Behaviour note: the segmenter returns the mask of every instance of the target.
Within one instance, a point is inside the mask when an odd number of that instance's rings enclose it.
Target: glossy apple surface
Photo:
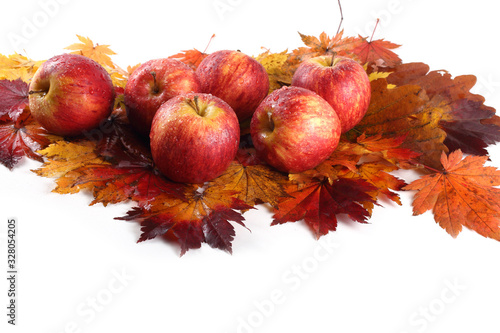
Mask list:
[[[145,136],[149,136],[152,121],[155,114],[159,107],[165,102],[175,96],[191,92],[201,92],[201,86],[194,70],[185,64],[178,60],[169,58],[161,58],[147,61],[138,67],[130,76],[125,87],[124,98],[128,118],[133,128]]]
[[[63,54],[53,57],[42,64],[35,74],[30,84],[29,101],[29,108],[35,120],[51,133],[64,136],[73,136],[81,134],[96,127],[109,116],[113,109],[114,104],[115,92],[110,76],[100,64],[84,56],[73,54]]]
[[[154,162],[160,172],[173,181],[184,183],[203,183],[217,177],[225,171],[235,157],[239,145],[240,131],[238,120],[232,108],[221,99],[209,94],[190,93],[174,97],[162,105],[158,110],[153,120],[150,135],[150,144]]]
[[[250,118],[255,110],[268,93],[269,89],[269,80],[267,72],[261,64],[251,57],[239,51],[221,50],[213,53],[208,56],[201,62],[196,71],[202,86],[202,92],[214,95],[222,99],[232,107],[241,122],[242,121]]]
[[[312,91],[298,87],[283,87],[273,92],[265,98],[253,115],[250,126],[252,140],[258,156],[272,166],[281,171],[292,173],[302,172],[315,167],[329,157],[338,145],[341,129],[339,118],[331,106],[322,98]]]
[[[368,109],[371,97],[371,88],[369,79],[363,67],[357,62],[351,59],[343,57],[321,56],[307,60],[300,64],[293,76],[291,85],[305,88],[315,92],[326,100],[333,108],[337,113],[340,119],[343,133],[348,131],[361,121]]]

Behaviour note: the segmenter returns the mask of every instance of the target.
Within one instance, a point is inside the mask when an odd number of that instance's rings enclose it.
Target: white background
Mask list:
[[[244,214],[250,231],[237,226],[232,256],[204,245],[180,258],[178,248],[161,240],[154,240],[136,244],[140,231],[139,224],[112,219],[125,214],[132,204],[88,207],[92,197],[86,194],[62,195],[51,193],[55,183],[31,172],[39,163],[26,160],[12,171],[0,166],[0,215],[1,227],[0,319],[2,331],[50,333],[73,332],[328,332],[497,332],[500,312],[500,244],[466,229],[455,240],[435,223],[430,213],[417,217],[412,216],[410,193],[402,193],[403,207],[388,203],[376,208],[368,226],[342,221],[337,230],[317,242],[302,222],[270,227],[271,215],[263,208]],[[300,1],[280,0],[132,1],[41,1],[10,1],[2,5],[0,53],[9,54],[18,51],[39,61],[64,52],[63,48],[77,41],[75,34],[86,36],[101,44],[109,44],[117,54],[112,60],[123,67],[192,48],[204,49],[212,34],[217,34],[208,51],[234,48],[255,56],[265,47],[277,52],[302,46],[297,32],[318,36],[324,30],[330,35],[336,32],[340,17],[336,1],[316,0]],[[474,91],[486,97],[486,104],[500,109],[500,72],[498,64],[498,6],[490,0],[462,1],[416,0],[343,0],[345,34],[370,36],[377,16],[382,20],[374,36],[403,45],[397,52],[405,62],[423,61],[433,69],[447,69],[454,75],[473,74],[479,78]],[[13,217],[18,221],[18,326],[7,325],[6,220]],[[493,165],[500,168],[500,149],[499,145],[489,148]],[[24,43],[15,47],[8,37],[14,34],[27,39]],[[39,26],[28,35],[23,27],[30,22]],[[219,14],[215,8],[219,2],[231,9]],[[403,174],[409,182],[415,177],[411,174]]]

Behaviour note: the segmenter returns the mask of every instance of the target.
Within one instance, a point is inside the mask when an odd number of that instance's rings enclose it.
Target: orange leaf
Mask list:
[[[246,166],[234,161],[224,173],[213,181],[213,185],[232,191],[236,193],[236,197],[251,206],[262,203],[268,203],[272,206],[276,206],[279,198],[288,196],[284,190],[283,185],[286,181],[286,176],[268,166],[262,165],[250,165]]]
[[[191,68],[196,69],[203,59],[209,55],[196,49],[192,49],[190,50],[185,50],[179,53],[173,55],[168,58],[172,58],[177,59],[190,66]]]
[[[360,60],[363,64],[369,63],[374,64],[379,67],[393,67],[401,63],[401,60],[397,54],[390,50],[400,47],[400,45],[387,41],[383,39],[373,41],[369,41],[365,38],[363,38],[363,43],[352,50],[352,52],[358,56]]]
[[[447,150],[443,142],[447,134],[438,126],[442,116],[442,111],[431,103],[424,89],[416,85],[403,85],[389,90],[386,79],[379,79],[371,82],[372,88],[372,96],[369,108],[365,116],[357,126],[346,134],[348,138],[353,139],[363,133],[369,136],[381,134],[383,138],[395,138],[406,137],[400,147],[422,154],[419,160],[423,163],[433,167],[438,167],[440,153]]]
[[[451,235],[456,238],[464,226],[486,237],[500,240],[500,189],[494,187],[500,185],[500,171],[492,167],[484,167],[487,157],[479,156],[468,156],[463,159],[462,151],[458,150],[447,156],[443,153],[441,159],[443,171],[425,176],[413,182],[403,189],[408,190],[417,190],[413,203],[413,209],[414,215],[419,215],[429,210],[433,211],[435,221]]]

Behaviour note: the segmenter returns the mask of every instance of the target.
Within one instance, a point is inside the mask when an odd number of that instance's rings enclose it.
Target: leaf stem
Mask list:
[[[341,18],[340,17],[340,22],[338,27],[337,32],[336,34],[338,35],[340,31],[343,21],[344,17],[343,19],[343,13],[342,9],[341,2],[342,1],[338,0],[338,2]]]
[[[371,43],[376,29],[377,29],[378,24],[380,20],[381,19],[377,18],[376,24],[374,28],[371,36],[370,39],[369,43]]]

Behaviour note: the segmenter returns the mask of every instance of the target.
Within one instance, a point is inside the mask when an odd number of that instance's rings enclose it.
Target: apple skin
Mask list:
[[[225,50],[221,50],[210,54],[200,63],[196,70],[198,76],[202,85],[202,92],[214,95],[222,99],[232,107],[240,122],[250,118],[260,103],[267,95],[269,91],[269,77],[264,67],[257,61],[251,57],[239,51]]]
[[[357,62],[351,59],[343,57],[335,57],[332,62],[332,56],[321,56],[309,59],[301,63],[294,74],[292,80],[292,86],[302,87],[313,91],[325,99],[333,108],[337,113],[340,119],[342,126],[342,133],[345,133],[359,123],[366,113],[370,104],[371,94],[371,88],[369,79],[363,67]]]
[[[127,114],[130,123],[135,130],[144,136],[149,136],[152,121],[155,114],[162,104],[175,96],[191,92],[201,92],[201,86],[197,76],[192,68],[176,59],[166,58],[148,60],[138,67],[130,76],[125,87],[124,98]]]
[[[258,107],[253,116],[250,125],[250,132],[257,156],[278,170],[289,173],[297,173],[312,169],[329,157],[337,147],[341,133],[341,127],[339,119],[335,111],[325,100],[315,93],[303,88],[290,86],[278,89],[269,94]]]
[[[74,136],[79,135],[98,126],[103,120],[107,119],[114,107],[115,91],[110,76],[102,66],[90,58],[75,54],[62,54],[53,57],[42,64],[33,77],[29,89],[29,108],[35,120],[51,133],[63,136]]]
[[[229,105],[218,97],[209,94],[195,93],[189,93],[174,97],[163,104],[158,110],[153,120],[150,135],[150,143],[152,155],[156,166],[162,174],[173,181],[183,183],[203,183],[213,179],[223,173],[234,159],[239,146],[240,134],[239,123],[235,113]]]

